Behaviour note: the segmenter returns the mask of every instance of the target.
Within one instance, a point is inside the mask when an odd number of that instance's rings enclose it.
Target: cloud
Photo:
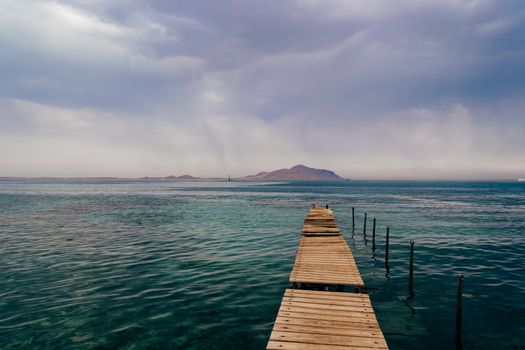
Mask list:
[[[229,171],[240,176],[242,172],[251,170],[259,166],[260,162],[287,165],[287,152],[278,155],[284,148],[291,152],[295,146],[288,141],[285,131],[268,125],[256,117],[225,115],[215,115],[211,117],[205,113],[196,113],[195,117],[182,121],[166,119],[164,113],[144,119],[137,115],[122,114],[109,110],[68,108],[46,105],[20,100],[2,100],[0,104],[0,115],[11,117],[2,119],[0,126],[4,134],[0,141],[0,163],[7,168],[11,167],[28,176],[96,176],[102,174],[126,176],[165,175],[174,171],[185,172],[192,170],[197,175],[224,176]],[[203,96],[203,105],[209,97]]]
[[[525,58],[525,6],[519,1],[398,1],[371,1],[363,2],[298,0],[278,4],[265,1],[185,2],[152,1],[144,3],[93,1],[7,1],[0,3],[0,137],[2,175],[113,175],[130,176],[190,173],[203,176],[238,175],[302,163],[335,170],[350,178],[509,178],[525,176],[524,142]]]
[[[164,45],[168,46],[178,41],[175,30],[136,13],[131,13],[125,23],[109,21],[101,15],[55,2],[30,1],[26,2],[7,1],[0,4],[0,43],[4,54],[0,58],[4,80],[0,88],[2,95],[6,97],[26,98],[41,102],[82,107],[110,106],[119,109],[141,108],[148,101],[154,104],[156,95],[162,101],[175,79],[184,84],[203,67],[203,59],[185,54],[161,54],[157,48]]]
[[[422,109],[405,111],[398,114],[383,115],[373,123],[363,123],[355,127],[351,121],[305,121],[299,126],[293,117],[269,122],[254,116],[209,114],[205,105],[218,102],[204,94],[201,101],[202,111],[184,122],[166,119],[163,113],[145,120],[137,116],[122,115],[109,111],[85,109],[81,110],[42,105],[20,100],[2,101],[0,114],[13,116],[10,124],[3,118],[2,130],[6,131],[0,142],[0,163],[18,170],[21,175],[80,176],[115,175],[126,176],[161,175],[191,172],[197,175],[225,176],[226,172],[238,176],[255,171],[289,166],[291,158],[298,162],[331,167],[347,177],[387,179],[399,178],[426,179],[469,178],[486,179],[504,177],[511,173],[519,174],[525,157],[522,151],[525,138],[525,124],[494,125],[487,116],[481,119],[461,104],[448,111],[436,112]]]

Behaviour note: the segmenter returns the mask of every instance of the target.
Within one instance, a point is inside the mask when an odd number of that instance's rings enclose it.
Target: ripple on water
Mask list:
[[[452,348],[456,274],[465,273],[464,315],[466,348],[525,348],[523,318],[525,303],[524,239],[525,215],[525,186],[493,183],[395,183],[349,182],[341,185],[292,183],[258,185],[250,184],[151,182],[0,182],[0,276],[0,349],[73,348],[77,349],[126,348],[260,349],[265,347],[291,269],[307,204],[311,202],[330,203],[345,234],[351,231],[351,207],[356,207],[357,231],[350,243],[370,293],[383,330],[392,349],[433,349]],[[377,249],[374,255],[361,235],[364,211],[378,220]],[[415,295],[409,300],[407,290],[408,241],[416,240]],[[384,266],[384,234],[386,225],[391,226],[390,271],[386,276]]]

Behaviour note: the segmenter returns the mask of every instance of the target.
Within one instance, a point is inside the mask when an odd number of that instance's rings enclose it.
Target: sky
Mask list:
[[[130,177],[192,174],[196,176],[239,176],[301,164],[332,170],[349,179],[525,179],[525,2],[521,0],[370,0],[362,1],[330,0],[258,1],[252,0],[168,1],[78,0],[58,1],[0,0],[0,176],[113,176]]]

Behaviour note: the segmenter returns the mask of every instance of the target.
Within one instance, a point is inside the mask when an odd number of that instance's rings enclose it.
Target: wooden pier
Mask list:
[[[332,210],[312,206],[305,220],[295,262],[289,279],[295,289],[286,289],[267,347],[268,350],[285,349],[295,350],[382,349],[389,349],[376,319],[368,294],[360,293],[364,284],[351,251],[334,219]],[[355,288],[358,292],[336,292],[327,290],[334,287],[342,291],[346,285]]]
[[[324,286],[329,285],[337,286],[339,289],[343,286],[349,286],[364,287],[364,283],[359,272],[353,256],[344,238],[340,235],[336,236],[305,236],[301,237],[294,265],[290,277],[289,281],[293,283],[316,284]]]

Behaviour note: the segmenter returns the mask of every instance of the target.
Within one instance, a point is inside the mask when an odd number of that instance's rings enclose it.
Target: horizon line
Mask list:
[[[229,176],[221,177],[214,176],[206,177],[202,177],[185,174],[178,176],[174,175],[160,176],[149,176],[149,175],[138,177],[104,176],[0,176],[0,180],[109,180],[148,180],[152,181],[159,180],[165,181],[192,182],[203,182],[207,180],[213,181],[228,180]],[[231,177],[232,182],[241,180],[243,182],[284,182],[293,181],[316,182],[337,182],[360,181],[390,181],[394,182],[398,181],[425,182],[521,182],[522,178],[445,178],[345,178],[342,180],[315,180],[293,179],[271,180],[245,180],[246,176],[236,177]],[[190,176],[195,179],[190,179],[178,178],[185,176]],[[170,179],[169,177],[175,177]]]

